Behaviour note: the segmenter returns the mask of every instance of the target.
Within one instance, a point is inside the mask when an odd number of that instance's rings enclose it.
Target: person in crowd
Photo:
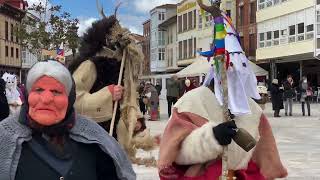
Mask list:
[[[145,89],[145,95],[148,99],[147,104],[148,108],[148,114],[150,118],[150,120],[154,121],[159,120],[159,96],[158,96],[156,88],[152,85],[150,81],[149,80],[146,84]]]
[[[168,114],[169,118],[171,116],[172,106],[173,105],[177,102],[179,95],[180,88],[180,84],[178,78],[178,76],[174,75],[168,80],[167,85],[167,94],[168,110]]]
[[[305,105],[306,103],[308,114],[308,116],[311,116],[310,103],[311,100],[313,95],[312,90],[311,86],[310,88],[306,75],[305,77],[304,75],[299,85],[301,93],[301,99],[300,99],[302,107],[302,115],[305,116]]]
[[[273,79],[272,84],[270,88],[271,97],[273,110],[274,110],[274,117],[282,117],[279,114],[281,109],[284,109],[283,102],[283,87],[280,87],[278,81],[278,79]]]
[[[146,111],[147,111],[146,106],[146,104],[144,102],[144,98],[146,98],[144,94],[145,84],[145,83],[143,80],[138,87],[139,100],[139,104],[140,110],[143,115],[145,115]]]
[[[293,79],[291,75],[288,75],[287,78],[288,79],[283,82],[284,92],[283,96],[285,103],[285,116],[292,116],[292,111],[293,99],[295,95],[294,84],[294,83]],[[289,112],[288,114],[288,110],[289,108]]]
[[[157,91],[159,97],[161,94],[162,87],[160,83],[160,82],[157,82],[155,87]]]
[[[125,153],[115,139],[108,135],[106,131],[96,123],[76,113],[74,109],[74,105],[76,97],[75,84],[70,72],[60,62],[49,60],[36,63],[28,72],[26,84],[26,102],[21,109],[20,116],[11,116],[0,122],[0,140],[2,149],[0,155],[0,179],[23,180],[27,179],[40,180],[66,179],[87,180],[102,180],[106,179],[115,180],[135,180],[136,176],[128,159]]]
[[[1,121],[9,116],[10,111],[8,101],[7,103],[6,92],[6,83],[1,77],[0,79],[0,121]]]
[[[185,92],[183,93],[186,93],[192,90],[193,89],[197,88],[196,87],[193,82],[192,84],[191,81],[188,79],[186,79],[185,82]]]

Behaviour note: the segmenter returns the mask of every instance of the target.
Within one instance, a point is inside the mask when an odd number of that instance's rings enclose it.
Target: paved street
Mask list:
[[[320,127],[320,104],[311,104],[311,117],[307,116],[303,117],[301,111],[301,104],[294,104],[292,117],[284,117],[284,109],[280,114],[282,118],[273,118],[273,113],[271,109],[271,104],[267,104],[267,107],[265,113],[269,118],[279,149],[281,158],[288,170],[289,176],[284,179],[293,180],[298,180],[302,179],[307,180],[320,180],[320,135],[319,131]],[[167,122],[166,107],[166,101],[161,101],[161,121],[155,122],[147,122],[148,127],[150,128],[152,134],[158,134],[162,133]],[[138,180],[155,180],[159,179],[155,168],[150,168],[134,166],[134,168],[138,176]],[[157,149],[152,152],[139,152],[140,156],[148,157],[153,156],[157,157],[158,151]]]

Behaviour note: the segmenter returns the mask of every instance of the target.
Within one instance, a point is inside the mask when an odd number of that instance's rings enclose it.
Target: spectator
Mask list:
[[[0,121],[1,121],[9,116],[9,111],[10,113],[9,106],[9,105],[7,101],[6,94],[6,89],[5,91],[6,86],[6,82],[1,78],[0,79]]]
[[[289,75],[288,74],[287,79],[283,84],[284,88],[284,94],[283,98],[284,96],[285,106],[285,115],[288,116],[288,107],[289,109],[289,116],[292,116],[292,109],[293,99],[295,95],[295,91],[293,87],[294,83],[291,75]]]
[[[152,82],[147,82],[145,88],[145,95],[148,99],[148,106],[147,110],[150,117],[150,120],[155,121],[159,119],[159,96],[158,96],[156,88],[150,83]]]
[[[175,75],[174,75],[168,80],[167,87],[167,94],[168,110],[168,115],[170,118],[171,114],[172,106],[173,105],[176,103],[179,96],[180,85],[179,82],[178,77]]]
[[[144,95],[145,83],[143,82],[141,82],[138,88],[139,98],[139,104],[140,110],[144,116],[146,112],[146,103],[144,102],[144,98],[146,98]]]
[[[282,117],[279,114],[281,109],[284,109],[283,104],[283,87],[279,87],[278,80],[279,79],[273,79],[270,89],[271,95],[272,104],[274,112],[274,117]]]
[[[185,82],[185,92],[183,93],[187,93],[188,91],[192,91],[191,90],[196,88],[196,87],[193,82],[191,85],[191,81],[188,79],[186,79]]]
[[[161,84],[158,82],[157,82],[155,87],[157,91],[158,95],[159,96],[160,96],[162,88]]]
[[[304,117],[305,115],[305,104],[307,105],[308,115],[309,116],[311,116],[310,107],[310,102],[312,98],[313,94],[312,92],[312,88],[309,86],[308,81],[306,76],[303,76],[302,80],[301,81],[299,86],[301,91],[301,98],[300,100],[302,104],[302,113]]]

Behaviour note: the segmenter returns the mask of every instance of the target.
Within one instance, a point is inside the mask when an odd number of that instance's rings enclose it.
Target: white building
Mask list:
[[[150,50],[150,67],[151,73],[165,73],[168,66],[168,62],[165,60],[166,46],[166,33],[163,29],[159,29],[159,25],[165,21],[176,15],[176,5],[174,4],[167,4],[156,7],[150,11],[151,19],[151,29]]]
[[[285,79],[288,74],[293,75],[295,80],[299,80],[302,75],[308,75],[308,79],[315,82],[315,85],[320,83],[320,61],[315,60],[314,56],[316,47],[315,44],[317,43],[315,33],[315,1],[311,0],[259,0],[257,4],[258,8],[257,15],[257,31],[258,33],[256,58],[258,62],[262,62],[267,64],[271,63],[270,67],[272,74],[272,78],[277,78],[281,81]],[[320,18],[318,20],[320,23]]]

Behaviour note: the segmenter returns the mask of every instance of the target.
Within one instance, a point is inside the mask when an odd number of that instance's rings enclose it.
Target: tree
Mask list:
[[[45,4],[39,2],[38,4],[34,4],[29,8],[28,8],[26,17],[22,21],[20,27],[16,30],[16,34],[19,39],[22,46],[27,48],[33,53],[40,57],[42,49],[49,50],[53,50],[59,47],[61,43],[65,43],[64,44],[65,51],[71,49],[74,53],[79,43],[79,38],[77,34],[78,26],[78,19],[72,18],[70,13],[62,11],[62,5],[52,5],[48,9],[47,0]]]

